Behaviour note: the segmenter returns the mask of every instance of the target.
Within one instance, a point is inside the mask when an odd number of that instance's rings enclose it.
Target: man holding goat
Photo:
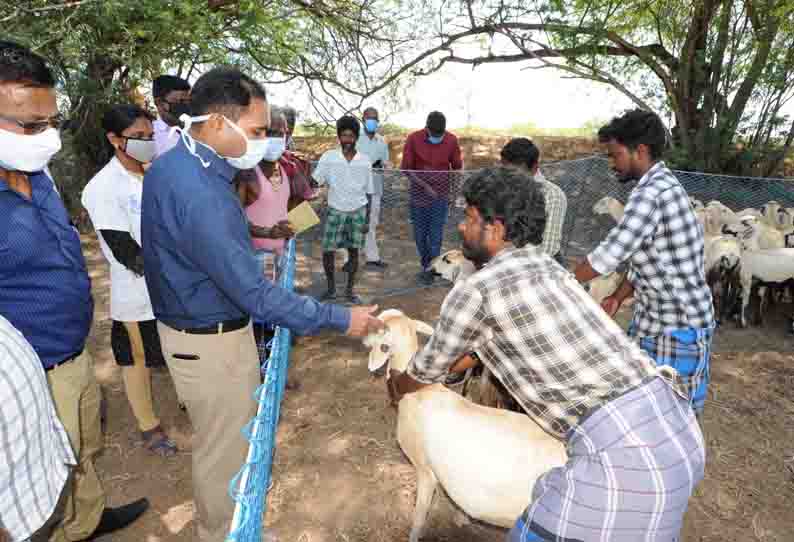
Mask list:
[[[391,398],[397,402],[404,394],[444,380],[450,372],[465,370],[477,358],[484,363],[532,418],[549,433],[567,444],[568,463],[541,476],[527,499],[529,505],[510,532],[508,540],[518,542],[550,540],[671,541],[679,535],[688,501],[704,474],[705,454],[703,438],[691,407],[675,382],[675,372],[657,368],[652,359],[630,340],[568,272],[538,248],[546,222],[542,189],[514,168],[490,168],[474,174],[464,186],[465,220],[459,225],[465,255],[479,270],[456,283],[442,305],[440,318],[427,345],[414,358],[405,372],[388,379]]]

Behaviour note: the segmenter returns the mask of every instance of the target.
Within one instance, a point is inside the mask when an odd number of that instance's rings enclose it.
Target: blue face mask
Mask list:
[[[436,136],[428,135],[428,141],[432,144],[436,145],[441,143],[443,140],[444,136],[442,135],[440,136]]]
[[[367,133],[374,134],[377,130],[379,126],[379,123],[377,119],[366,119],[364,123],[365,129]]]

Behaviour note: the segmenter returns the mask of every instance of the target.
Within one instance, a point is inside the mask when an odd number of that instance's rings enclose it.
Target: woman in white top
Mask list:
[[[142,433],[145,448],[156,454],[169,457],[177,452],[177,448],[162,428],[153,408],[150,367],[165,365],[154,317],[143,273],[143,260],[141,248],[141,200],[144,169],[155,155],[152,119],[151,115],[136,105],[118,105],[107,111],[103,118],[102,125],[115,156],[85,187],[81,202],[88,212],[98,236],[102,252],[110,265],[111,285],[110,312],[112,321],[111,342],[116,361],[122,368],[122,375],[129,403]]]

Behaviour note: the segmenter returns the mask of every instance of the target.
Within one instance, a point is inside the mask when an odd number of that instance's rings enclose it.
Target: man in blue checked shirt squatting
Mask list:
[[[667,144],[665,129],[659,117],[651,112],[634,110],[614,119],[599,130],[599,140],[606,145],[612,166],[621,182],[640,180],[627,199],[623,217],[602,242],[575,270],[575,276],[582,283],[615,271],[621,263],[628,261],[628,274],[616,291],[602,302],[602,308],[613,317],[623,302],[633,295],[635,299],[634,314],[628,332],[659,365],[669,365],[677,370],[697,416],[701,418],[707,393],[711,344],[715,325],[711,293],[706,282],[704,266],[704,229],[696,218],[685,190],[660,158]]]
[[[240,429],[256,414],[255,391],[260,384],[259,361],[250,318],[284,326],[300,334],[314,334],[325,328],[360,337],[383,327],[381,321],[370,315],[377,307],[345,307],[321,303],[279,287],[266,279],[252,247],[247,220],[232,182],[239,170],[251,169],[262,160],[272,143],[267,137],[270,115],[264,87],[236,69],[220,67],[206,72],[195,84],[191,92],[190,115],[182,115],[183,127],[175,147],[155,160],[144,177],[142,203],[142,243],[145,277],[159,331],[163,352],[179,396],[184,400],[193,426],[192,473],[198,537],[202,542],[225,540],[235,505],[226,491],[245,458],[249,446]]]
[[[72,223],[46,166],[61,147],[54,76],[42,58],[16,43],[0,40],[0,285],[0,312],[31,344],[43,367],[57,412],[74,450],[78,464],[64,490],[61,521],[54,525],[49,540],[56,542],[91,540],[129,525],[147,510],[149,502],[144,498],[116,508],[106,507],[105,494],[92,460],[104,445],[100,424],[100,391],[94,370],[94,363],[86,345],[93,317],[93,300],[79,235]],[[25,503],[29,496],[17,495]]]
[[[456,283],[442,304],[440,316],[428,344],[411,360],[405,373],[393,374],[388,381],[391,398],[397,403],[403,395],[445,380],[449,374],[464,371],[480,360],[494,374],[527,414],[551,435],[566,443],[568,463],[541,475],[533,488],[527,488],[528,506],[508,535],[509,542],[637,542],[672,542],[678,540],[689,498],[704,475],[705,451],[702,434],[685,394],[679,389],[672,370],[659,368],[594,301],[574,277],[540,247],[546,219],[543,188],[515,167],[488,168],[473,174],[464,185],[465,219],[459,226],[465,257],[474,263],[477,271]]]

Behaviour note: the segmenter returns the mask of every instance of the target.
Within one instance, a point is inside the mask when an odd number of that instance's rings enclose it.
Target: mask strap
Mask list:
[[[169,132],[169,137],[172,137],[175,132],[179,131],[182,140],[191,155],[198,158],[204,168],[208,168],[212,162],[206,161],[196,152],[196,140],[190,136],[188,132],[193,124],[207,121],[210,117],[210,115],[206,115],[197,117],[192,117],[186,114],[182,114],[179,119],[183,124],[182,129],[176,126],[171,128]]]

